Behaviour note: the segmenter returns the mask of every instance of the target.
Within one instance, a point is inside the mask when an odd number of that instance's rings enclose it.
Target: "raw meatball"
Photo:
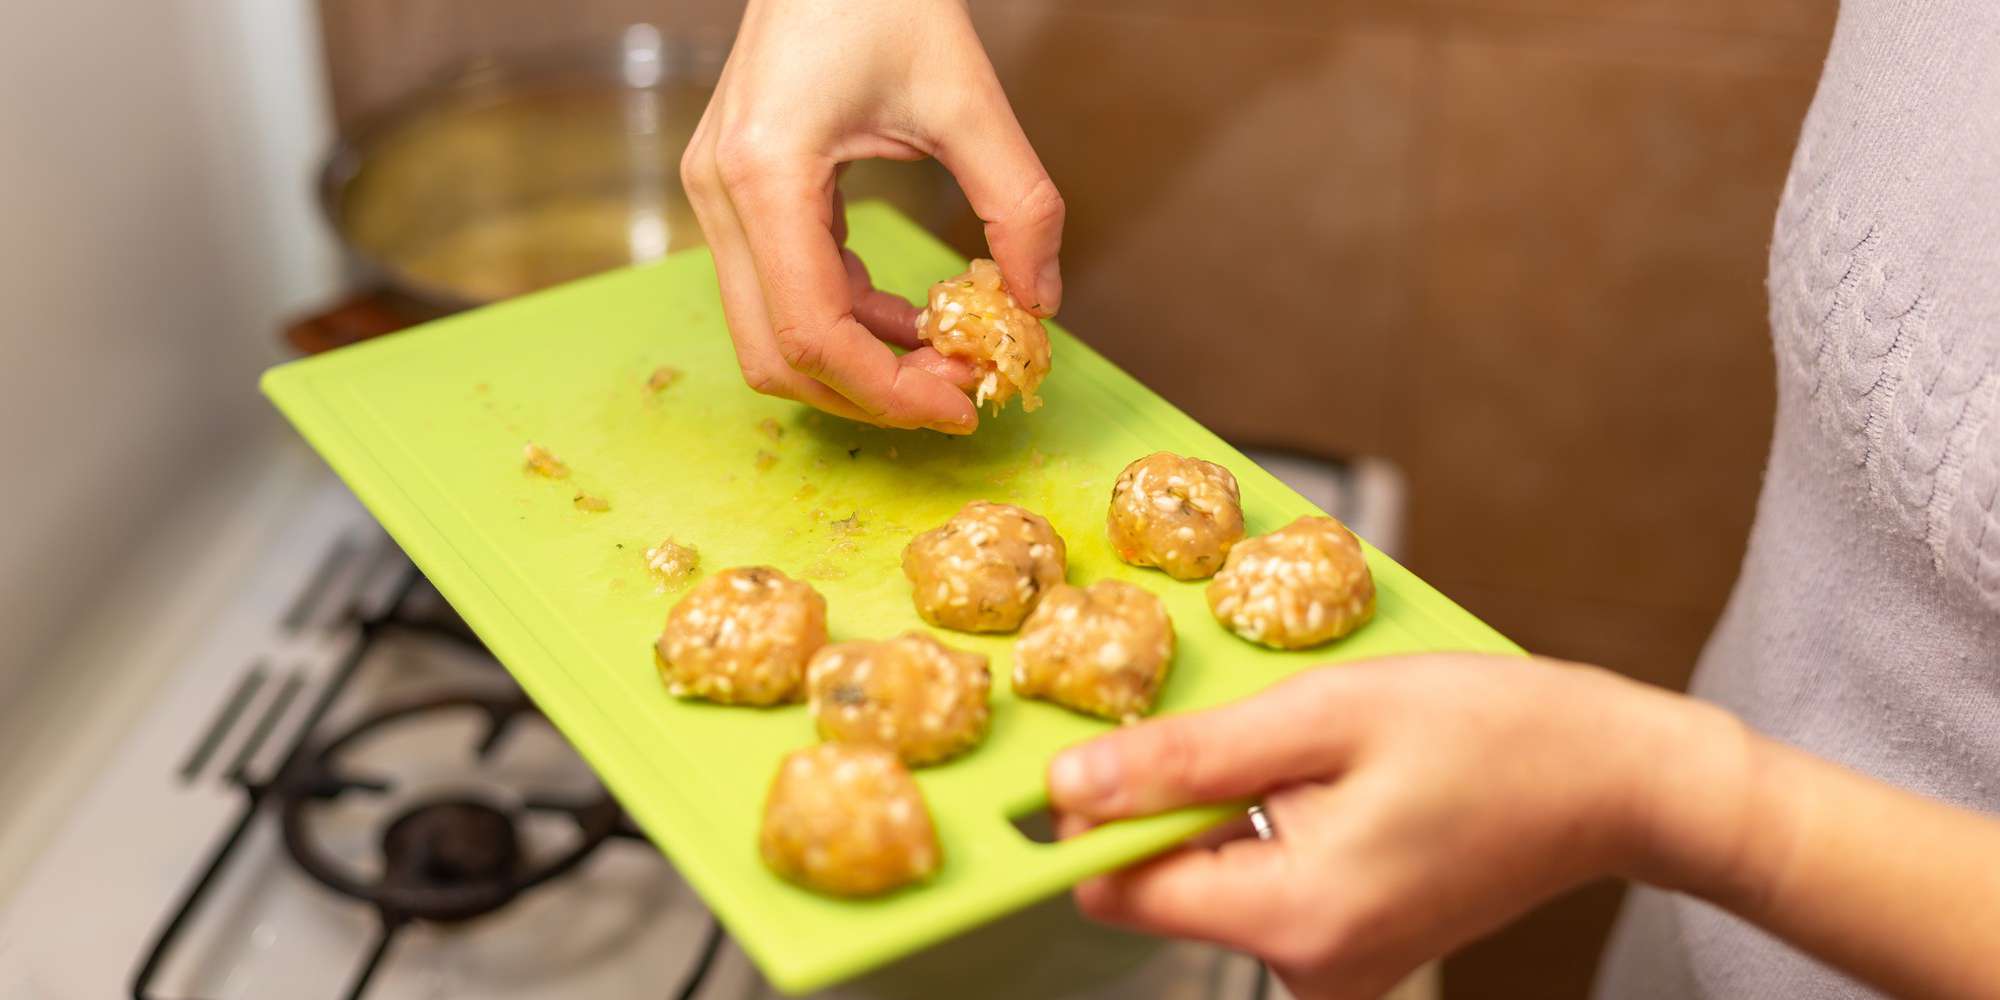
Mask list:
[[[1066,547],[1047,520],[1022,508],[1006,504],[972,502],[942,526],[915,536],[903,553],[903,570],[912,583],[915,606],[923,620],[935,626],[975,632],[1011,631],[1019,626],[1045,589],[1063,581],[1066,567]]]
[[[1133,722],[1151,710],[1166,676],[1175,646],[1175,635],[1164,603],[1144,589],[1118,580],[1101,580],[1084,589],[1064,584],[1052,588],[1026,622],[1014,648],[1013,687],[1017,695],[1049,700],[1080,712],[1122,722]]]
[[[1034,411],[1042,402],[1034,393],[1049,371],[1051,362],[1049,338],[1040,320],[1018,304],[1007,290],[997,265],[989,259],[972,260],[968,272],[932,286],[927,307],[917,316],[917,335],[944,356],[965,359],[983,376],[975,394],[976,406],[992,400],[996,411],[1009,399],[1019,394],[1024,411]]]
[[[798,700],[809,657],[827,642],[825,599],[811,587],[767,566],[726,569],[699,583],[673,607],[655,649],[658,669],[670,693],[728,704],[767,705]]]
[[[988,727],[990,676],[985,655],[950,649],[927,634],[912,631],[884,642],[852,641],[826,646],[814,656],[808,668],[808,702],[820,736],[827,740],[880,746],[892,750],[910,767],[939,762],[968,750],[982,740]]]
[[[927,878],[940,866],[941,854],[930,816],[914,779],[894,755],[877,747],[843,744],[822,744],[790,753],[781,765],[766,800],[759,845],[763,861],[777,874],[809,889],[840,896],[873,896]]]
[[[1375,588],[1359,542],[1345,526],[1329,516],[1302,517],[1282,529],[1237,545],[1207,591],[1207,600],[1217,619],[1244,639],[1281,649],[1302,649],[1324,643],[1354,631],[1371,618],[1375,608]]]
[[[1115,550],[1124,561],[1138,566],[1156,566],[1177,580],[1205,579],[1219,570],[1232,547],[1243,538],[1244,526],[1238,485],[1233,475],[1221,465],[1160,451],[1130,463],[1114,483],[1106,528]]]

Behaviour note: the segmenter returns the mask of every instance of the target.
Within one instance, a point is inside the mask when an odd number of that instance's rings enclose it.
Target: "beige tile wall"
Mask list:
[[[1795,134],[1830,33],[1835,0],[1174,0],[974,0],[975,18],[1027,129],[1070,203],[1064,321],[1162,392],[1229,436],[1330,452],[1385,454],[1405,466],[1413,489],[1408,557],[1414,568],[1531,649],[1603,663],[1656,682],[1679,686],[1729,590],[1754,501],[1773,402],[1761,280],[1767,233]],[[441,62],[484,51],[585,36],[640,18],[714,29],[734,18],[729,1],[595,0],[558,7],[529,0],[323,0],[335,96],[346,118],[406,89]],[[1446,965],[1450,996],[1581,996],[1617,890],[1601,886],[1557,902]],[[973,252],[979,232],[969,219],[948,235]]]

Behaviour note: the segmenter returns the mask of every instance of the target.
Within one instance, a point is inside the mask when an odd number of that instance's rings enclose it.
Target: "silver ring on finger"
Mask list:
[[[1266,841],[1274,840],[1276,836],[1275,828],[1270,818],[1261,805],[1251,805],[1248,810],[1248,815],[1257,838]]]

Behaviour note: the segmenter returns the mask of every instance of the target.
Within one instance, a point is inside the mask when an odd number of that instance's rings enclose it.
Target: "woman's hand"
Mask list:
[[[1276,839],[1214,838],[1078,887],[1079,907],[1097,919],[1155,933],[1210,940],[1259,955],[1301,998],[1377,996],[1419,965],[1506,922],[1538,901],[1587,880],[1608,874],[1651,875],[1670,863],[1657,848],[1665,838],[1679,842],[1674,857],[1698,848],[1727,855],[1739,816],[1747,731],[1721,711],[1589,668],[1538,660],[1467,655],[1431,655],[1343,665],[1312,671],[1235,704],[1124,729],[1058,755],[1048,773],[1052,803],[1067,833],[1103,821],[1207,802],[1261,798]],[[1656,802],[1697,802],[1663,818]]]
[[[720,82],[682,160],[682,179],[713,254],[732,337],[745,380],[759,392],[795,399],[845,417],[888,426],[967,433],[977,425],[977,412],[964,392],[973,379],[969,369],[926,348],[898,357],[886,344],[916,348],[914,306],[874,287],[860,258],[844,248],[844,218],[835,182],[840,165],[863,158],[937,159],[954,174],[985,226],[989,247],[1016,298],[1043,316],[1054,314],[1062,294],[1057,259],[1065,206],[1017,122],[959,0],[751,0]]]

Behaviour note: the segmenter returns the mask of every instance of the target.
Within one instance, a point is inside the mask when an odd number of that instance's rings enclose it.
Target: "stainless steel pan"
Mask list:
[[[301,351],[316,352],[401,327],[699,244],[701,237],[677,178],[680,154],[700,117],[727,52],[724,39],[686,40],[649,25],[635,25],[602,46],[481,59],[456,69],[344,134],[328,155],[318,182],[323,213],[345,248],[357,292],[344,303],[293,324],[287,336]],[[841,182],[850,198],[882,197],[935,228],[963,206],[954,187],[935,165],[868,162],[854,165]]]

